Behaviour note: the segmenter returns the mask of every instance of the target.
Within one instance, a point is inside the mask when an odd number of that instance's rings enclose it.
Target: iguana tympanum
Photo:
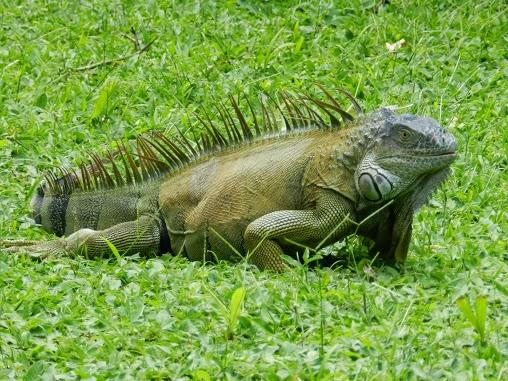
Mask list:
[[[246,255],[258,268],[281,271],[286,267],[282,255],[300,250],[302,246],[314,248],[331,244],[355,232],[374,241],[373,250],[389,262],[404,262],[410,241],[413,215],[447,175],[449,166],[456,156],[456,141],[434,119],[407,114],[399,115],[385,108],[364,116],[356,102],[346,93],[360,115],[355,119],[342,108],[330,93],[323,89],[323,98],[282,95],[281,107],[253,106],[247,99],[248,113],[242,112],[238,101],[231,97],[231,107],[217,106],[217,114],[224,124],[222,129],[216,127],[209,116],[198,118],[205,132],[195,145],[183,136],[171,140],[160,133],[138,137],[135,151],[120,143],[116,152],[101,160],[93,154],[89,165],[81,165],[78,170],[50,174],[37,190],[32,202],[35,219],[46,230],[64,238],[22,247],[16,246],[6,250],[42,251],[55,254],[84,251],[90,257],[111,253],[113,244],[119,252],[149,254],[169,252],[186,256],[192,260],[232,259]],[[285,129],[278,131],[277,120],[285,123]]]

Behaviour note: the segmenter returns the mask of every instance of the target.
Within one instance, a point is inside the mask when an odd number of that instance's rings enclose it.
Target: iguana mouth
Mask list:
[[[416,156],[419,157],[428,158],[437,157],[443,158],[450,157],[454,157],[457,155],[456,152],[447,152],[443,153],[434,154],[420,155]],[[409,158],[411,158],[411,156],[406,156]]]
[[[422,154],[417,156],[417,157],[422,158],[430,158],[435,157],[446,158],[448,157],[453,158],[457,156],[457,153],[453,151],[448,151],[448,152],[436,154]],[[409,155],[393,155],[389,156],[379,157],[378,160],[381,160],[395,158],[406,158],[411,159],[415,158],[415,156]]]
[[[454,151],[448,151],[450,152],[441,153],[443,154],[433,155],[429,155],[432,156],[447,157],[447,156],[454,157],[458,154]]]

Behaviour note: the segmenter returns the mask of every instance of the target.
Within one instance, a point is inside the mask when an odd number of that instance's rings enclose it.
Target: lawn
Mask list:
[[[167,255],[149,259],[137,257],[89,260],[81,258],[52,258],[45,260],[0,253],[0,380],[237,380],[503,380],[508,378],[508,177],[508,8],[503,1],[392,0],[388,5],[378,1],[229,1],[202,1],[3,1],[0,10],[0,238],[37,239],[51,237],[33,226],[29,216],[29,196],[45,171],[59,165],[73,167],[93,151],[101,154],[114,147],[114,142],[154,129],[173,136],[178,125],[189,133],[188,115],[201,109],[213,110],[213,103],[232,94],[257,94],[291,88],[309,89],[315,81],[331,89],[341,87],[354,94],[367,111],[394,104],[406,112],[432,116],[456,136],[460,152],[448,181],[416,217],[410,253],[404,268],[357,266],[363,251],[354,238],[332,250],[349,259],[334,269],[299,265],[281,275],[260,271],[243,262],[202,265]]]

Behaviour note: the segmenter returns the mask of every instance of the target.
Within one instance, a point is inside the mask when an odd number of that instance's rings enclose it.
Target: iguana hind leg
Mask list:
[[[314,209],[304,210],[288,210],[272,212],[257,219],[248,225],[244,235],[244,247],[250,254],[250,261],[262,269],[272,270],[278,272],[284,271],[285,265],[282,259],[283,251],[280,245],[291,241],[314,247],[323,241],[331,241],[349,234],[353,226],[350,217],[352,210],[351,203],[335,192],[322,190],[319,195]]]
[[[94,257],[106,255],[110,253],[111,249],[107,242],[112,244],[121,254],[127,254],[140,253],[146,255],[150,255],[157,254],[164,245],[161,241],[162,236],[161,232],[164,227],[158,219],[150,216],[143,216],[134,221],[126,222],[118,224],[103,230],[81,229],[65,238],[61,238],[53,241],[42,242],[27,246],[14,246],[6,248],[6,252],[45,252],[49,255],[61,255],[73,253],[82,253],[88,257]]]

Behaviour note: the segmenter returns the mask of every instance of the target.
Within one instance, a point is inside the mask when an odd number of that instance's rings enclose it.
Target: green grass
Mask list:
[[[384,266],[374,268],[375,280],[353,267],[313,270],[300,266],[282,276],[260,272],[245,263],[202,265],[171,257],[88,260],[65,258],[35,261],[23,256],[0,254],[0,380],[79,379],[92,380],[131,379],[376,380],[502,380],[508,378],[508,241],[508,169],[508,9],[503,1],[393,1],[375,13],[372,8],[376,1],[263,2],[259,1],[189,2],[124,1],[66,2],[37,1],[1,2],[0,16],[0,237],[35,239],[48,236],[30,226],[28,203],[30,190],[42,172],[56,165],[72,166],[92,151],[104,152],[115,139],[128,139],[151,128],[171,133],[188,113],[199,108],[210,109],[214,100],[226,98],[227,94],[269,92],[290,87],[308,88],[314,80],[330,88],[343,87],[356,95],[367,111],[385,105],[404,105],[406,111],[435,117],[456,136],[461,150],[449,181],[418,214],[408,260],[403,272]],[[156,39],[148,51],[114,64],[80,72],[73,69],[135,52],[133,42],[125,37],[133,26],[143,44]],[[407,44],[392,54],[384,45],[404,38]],[[245,287],[245,301],[239,301],[241,290]],[[347,245],[346,250],[357,252],[356,245]]]

